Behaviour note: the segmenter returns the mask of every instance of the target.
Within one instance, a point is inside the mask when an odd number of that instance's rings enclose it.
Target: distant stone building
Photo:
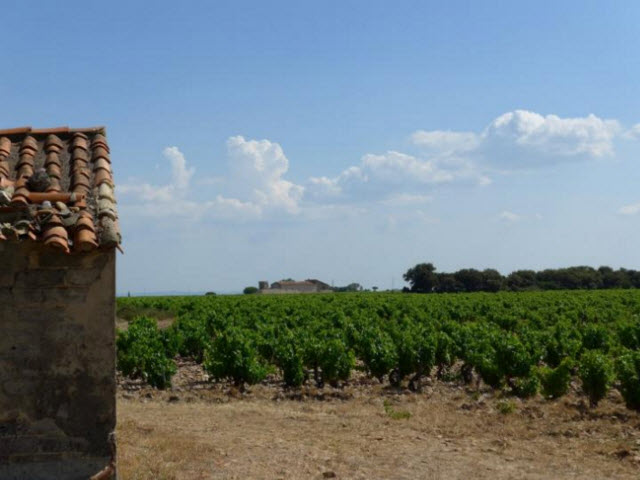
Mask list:
[[[114,429],[116,424],[115,397],[115,249],[119,247],[120,237],[109,151],[103,128],[38,130],[28,128],[0,131],[0,338],[0,478],[4,480],[85,480],[98,474],[101,480],[116,478]]]
[[[314,293],[331,292],[333,287],[321,281],[314,279],[308,279],[304,281],[281,281],[272,283],[270,287],[268,282],[263,281],[259,282],[259,293],[266,294],[298,293]]]

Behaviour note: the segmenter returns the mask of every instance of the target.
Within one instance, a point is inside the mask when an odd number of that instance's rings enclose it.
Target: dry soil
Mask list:
[[[522,401],[451,383],[437,382],[419,394],[386,388],[375,381],[360,378],[341,388],[285,390],[273,379],[243,393],[225,384],[209,384],[198,366],[183,361],[172,390],[160,392],[133,382],[121,382],[118,398],[119,473],[126,480],[153,479],[419,479],[640,479],[640,415],[625,408],[615,391],[595,409],[588,409],[576,391],[556,402],[538,398]]]

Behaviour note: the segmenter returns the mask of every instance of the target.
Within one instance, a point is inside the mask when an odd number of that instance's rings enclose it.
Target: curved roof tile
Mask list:
[[[17,240],[40,241],[47,245],[67,253],[91,251],[100,248],[118,247],[121,242],[109,148],[103,127],[76,128],[62,127],[42,129],[20,128],[0,130],[0,241]],[[28,180],[36,172],[51,181],[39,187],[40,191],[31,191]]]

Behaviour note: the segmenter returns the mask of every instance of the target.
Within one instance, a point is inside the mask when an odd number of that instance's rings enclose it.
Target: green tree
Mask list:
[[[425,293],[431,293],[437,286],[437,276],[435,273],[436,269],[432,263],[422,263],[410,268],[403,276],[404,280],[410,284],[412,292]]]

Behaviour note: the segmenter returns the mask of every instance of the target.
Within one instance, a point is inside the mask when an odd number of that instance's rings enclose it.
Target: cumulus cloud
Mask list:
[[[640,214],[640,203],[635,203],[637,204],[631,204],[624,206],[619,209],[618,213],[622,215],[628,215],[628,216]]]
[[[208,216],[225,219],[258,219],[276,215],[299,216],[310,219],[333,215],[346,216],[362,208],[411,209],[415,211],[431,199],[436,190],[450,184],[486,187],[492,183],[492,177],[508,173],[517,174],[521,169],[558,163],[606,157],[614,155],[616,139],[640,139],[640,123],[625,131],[617,121],[604,119],[592,114],[582,117],[567,118],[554,115],[543,115],[525,110],[516,110],[500,115],[480,131],[417,130],[410,137],[411,153],[393,150],[382,153],[366,153],[358,160],[340,171],[312,177],[298,184],[288,178],[290,163],[280,144],[267,139],[257,140],[234,135],[227,140],[227,172],[219,176],[195,175],[195,168],[189,166],[184,154],[175,146],[164,148],[163,155],[170,167],[170,177],[168,183],[158,185],[142,182],[130,182],[120,186],[127,208],[150,215],[163,212],[178,216],[197,218]],[[505,210],[498,217],[507,222],[518,221],[525,217]],[[630,215],[640,212],[640,205],[628,205],[620,209],[621,214]]]
[[[226,177],[207,177],[196,183],[200,185],[217,186],[219,191],[214,193],[212,198],[197,199],[191,186],[195,168],[188,166],[184,154],[176,147],[166,147],[162,153],[171,166],[171,175],[169,183],[162,185],[154,185],[131,181],[120,186],[118,191],[124,195],[124,210],[139,215],[160,217],[167,216],[196,219],[205,217],[242,220],[259,218],[268,212],[282,210],[291,214],[297,213],[304,188],[284,179],[283,175],[288,171],[289,163],[280,146],[267,140],[245,140],[242,136],[230,137],[227,142],[229,173]]]
[[[543,115],[525,110],[516,110],[499,115],[481,132],[426,131],[420,130],[413,133],[410,140],[417,146],[425,148],[436,155],[462,157],[479,164],[494,165],[510,168],[529,167],[535,165],[543,165],[565,161],[604,157],[613,155],[615,138],[625,135],[618,121],[602,119],[592,114],[583,117],[565,118],[554,115]]]
[[[621,130],[617,120],[604,120],[592,114],[585,117],[571,118],[561,118],[555,115],[543,115],[523,110],[517,110],[502,115],[495,119],[482,134],[482,147],[488,156],[496,154],[505,156],[504,160],[511,162],[536,161],[543,162],[549,159],[557,161],[570,158],[594,158],[612,155],[614,151],[613,140]]]
[[[383,154],[365,154],[358,165],[349,167],[335,177],[314,177],[309,180],[307,187],[310,197],[315,199],[338,198],[346,201],[357,199],[364,201],[386,199],[396,195],[425,196],[427,191],[438,185],[459,181],[465,181],[473,184],[486,185],[491,181],[479,172],[470,162],[442,162],[435,159],[427,159],[396,151],[389,151]]]
[[[126,194],[133,194],[145,202],[160,202],[167,203],[183,196],[189,187],[190,181],[195,169],[187,167],[186,160],[182,152],[176,146],[164,148],[163,155],[170,162],[171,168],[171,177],[168,184],[156,186],[146,183],[131,182],[120,185],[118,189],[120,193]]]
[[[182,152],[175,146],[164,148],[163,155],[171,162],[172,176],[172,183],[178,190],[184,190],[188,188],[192,176],[195,170],[192,168],[187,168],[186,160]]]
[[[299,204],[305,188],[282,178],[289,168],[289,162],[280,145],[268,140],[247,140],[241,136],[236,136],[228,139],[227,144],[234,195],[238,195],[242,198],[248,198],[259,207],[266,209],[283,209],[290,213],[297,213],[299,209]]]

